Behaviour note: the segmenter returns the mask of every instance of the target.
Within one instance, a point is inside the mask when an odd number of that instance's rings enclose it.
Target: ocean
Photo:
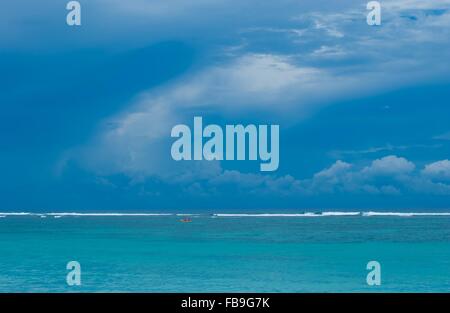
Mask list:
[[[431,213],[426,211],[421,213],[377,212],[346,212],[255,214],[224,213],[174,214],[144,214],[105,213],[95,214],[67,213],[0,213],[0,292],[446,292],[450,291],[450,213],[441,212]],[[81,286],[69,286],[66,281],[68,261],[78,261],[81,269]],[[377,261],[380,265],[381,285],[369,286],[365,280],[370,271],[366,268],[368,261]],[[188,217],[191,222],[181,222]]]

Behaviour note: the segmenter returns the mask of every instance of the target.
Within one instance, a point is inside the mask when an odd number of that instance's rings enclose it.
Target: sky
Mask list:
[[[67,26],[66,0],[17,0],[1,4],[0,24],[0,211],[164,210],[223,209],[250,210],[313,209],[442,209],[450,207],[450,0],[381,0],[381,26],[369,26],[366,21],[368,1],[354,0],[339,1],[287,0],[269,1],[197,0],[97,0],[81,1],[81,26]],[[280,124],[280,164],[275,172],[260,172],[259,161],[173,161],[170,152],[172,127],[180,123],[192,125],[194,116],[202,116],[205,124]]]

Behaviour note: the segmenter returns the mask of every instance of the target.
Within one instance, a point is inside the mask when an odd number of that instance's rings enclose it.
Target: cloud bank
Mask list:
[[[446,161],[429,164],[420,172],[412,161],[392,156],[376,160],[362,168],[340,161],[317,173],[311,179],[297,179],[291,176],[270,176],[226,170],[221,163],[174,163],[170,158],[170,129],[176,124],[189,122],[194,115],[214,116],[234,120],[251,115],[252,122],[280,120],[286,128],[304,121],[325,106],[366,95],[373,95],[387,90],[446,75],[450,67],[447,61],[449,53],[450,1],[390,1],[384,10],[382,27],[369,28],[365,23],[365,6],[341,7],[318,13],[311,5],[306,12],[283,12],[287,22],[281,25],[278,20],[268,27],[264,25],[248,27],[241,24],[229,32],[230,38],[225,45],[208,50],[213,56],[199,68],[162,87],[142,91],[126,110],[108,119],[88,144],[70,150],[66,159],[75,159],[86,169],[103,176],[123,174],[137,181],[155,178],[168,183],[189,184],[196,180],[205,181],[195,186],[205,187],[233,184],[249,189],[275,190],[282,193],[353,192],[399,194],[406,190],[447,193],[448,185],[434,180],[447,176]],[[167,6],[158,2],[143,5],[142,10],[134,11],[135,3],[113,2],[112,9],[123,6],[139,15],[155,14],[162,18],[169,15]],[[196,6],[211,6],[209,1],[201,1]],[[381,180],[390,180],[381,185]]]

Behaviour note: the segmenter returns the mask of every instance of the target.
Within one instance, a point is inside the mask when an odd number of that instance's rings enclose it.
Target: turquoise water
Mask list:
[[[387,216],[267,217],[214,217],[206,214],[192,217],[192,223],[180,223],[180,216],[64,216],[60,218],[32,216],[7,216],[0,219],[0,292],[95,292],[99,291],[148,292],[377,292],[413,292],[450,291],[450,216],[417,216],[409,217]],[[366,263],[372,260],[380,261],[382,285],[371,287],[366,284]],[[81,265],[81,286],[67,286],[66,281],[66,263],[76,259]]]

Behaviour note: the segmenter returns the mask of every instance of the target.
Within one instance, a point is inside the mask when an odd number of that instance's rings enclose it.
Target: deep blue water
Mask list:
[[[416,216],[410,217],[388,216],[266,217],[216,217],[206,214],[192,217],[192,223],[180,223],[180,216],[64,216],[60,218],[32,216],[7,216],[0,219],[0,292],[84,292],[99,291],[180,292],[361,292],[413,292],[450,291],[450,216]],[[367,286],[366,281],[366,263],[376,259],[381,265],[381,286]],[[81,264],[81,286],[67,286],[66,281],[66,264],[73,259]]]

